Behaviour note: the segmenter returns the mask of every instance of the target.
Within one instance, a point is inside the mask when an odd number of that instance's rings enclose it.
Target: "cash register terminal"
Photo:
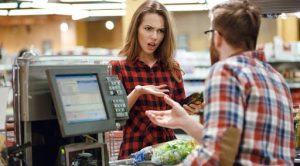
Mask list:
[[[70,68],[60,68],[50,69],[46,70],[49,87],[56,112],[58,122],[62,136],[67,137],[89,134],[93,134],[108,131],[115,130],[122,124],[118,124],[128,118],[127,95],[123,86],[119,79],[115,76],[105,74],[98,67],[90,67]],[[60,150],[61,159],[65,162],[67,166],[75,162],[79,162],[79,159],[91,160],[91,162],[96,162],[96,165],[106,165],[108,162],[108,158],[106,146],[100,143],[87,144],[85,143],[77,143],[63,146]],[[103,160],[100,162],[96,160]]]
[[[112,56],[64,56],[60,55],[42,56],[37,56],[30,51],[27,55],[17,59],[13,67],[13,92],[14,102],[13,106],[15,123],[16,144],[22,147],[30,142],[30,146],[24,148],[22,159],[26,165],[35,166],[50,166],[57,165],[58,159],[66,162],[68,157],[71,162],[91,161],[93,162],[98,159],[105,162],[106,145],[102,133],[111,130],[115,130],[126,122],[128,118],[127,95],[118,77],[111,75],[111,67],[108,62],[119,58]],[[88,137],[94,138],[93,142],[85,143]],[[62,162],[60,165],[67,165],[71,163]],[[73,156],[77,156],[73,160]]]

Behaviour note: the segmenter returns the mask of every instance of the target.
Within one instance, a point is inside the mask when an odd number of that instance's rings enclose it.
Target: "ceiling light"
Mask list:
[[[126,2],[126,0],[60,0],[60,2],[74,3],[83,2],[118,2],[123,3],[121,2]]]
[[[160,3],[167,4],[181,4],[196,3],[204,3],[207,1],[205,0],[175,0],[177,1],[171,0],[159,0]]]
[[[18,6],[18,4],[16,3],[0,3],[0,9],[4,9],[17,8]]]
[[[168,11],[200,11],[207,10],[209,9],[207,4],[191,4],[189,5],[165,5],[165,7],[166,7]]]
[[[0,15],[3,16],[7,16],[8,14],[8,10],[0,10]]]
[[[114,27],[114,23],[111,21],[109,20],[105,22],[105,26],[108,30],[112,30]]]
[[[52,5],[53,6],[52,4],[56,4],[57,6],[60,5],[59,3],[55,3],[39,2],[24,2],[20,4],[20,8],[47,8],[47,7]],[[60,4],[62,5],[66,5],[68,4]]]
[[[33,6],[34,6],[32,2],[23,2],[20,4],[20,8],[33,8]]]
[[[70,15],[70,16],[79,11],[76,10],[68,9],[69,8],[65,9],[50,9],[52,10],[54,14],[61,15]]]
[[[42,3],[47,3],[49,1],[47,0],[33,0],[33,2],[34,2],[37,3],[35,2]]]
[[[84,9],[88,10],[103,9],[101,10],[106,9],[125,9],[126,7],[127,6],[123,3],[102,3],[98,4],[92,3],[94,4],[73,4],[72,6],[77,9]]]
[[[126,2],[126,0],[105,0],[103,1],[110,2],[118,2],[123,3],[121,2]]]
[[[46,3],[49,1],[47,0],[18,0],[16,1],[23,2],[35,2],[42,3]],[[54,0],[49,0],[52,1]],[[56,1],[57,0],[55,0],[55,1]]]
[[[64,15],[73,15],[75,13],[81,12],[81,10],[79,9],[73,10],[76,8],[72,7],[74,6],[69,4],[55,3],[35,3],[23,2],[20,7],[23,8],[38,8],[51,10],[53,14]]]
[[[300,12],[297,12],[293,14],[297,16],[296,17],[300,18]]]
[[[226,1],[229,1],[227,0],[217,0],[219,1],[213,0],[209,0],[205,1],[207,2],[209,9],[210,9],[216,5],[222,3]]]
[[[24,9],[20,10],[10,10],[8,14],[9,16],[24,15],[47,15],[54,14],[53,11],[52,11],[48,9]]]
[[[69,28],[68,24],[65,22],[64,22],[60,24],[60,30],[63,32],[67,32]]]
[[[89,16],[93,17],[100,16],[123,16],[127,13],[126,12],[125,10],[92,10],[94,11],[89,11]]]
[[[82,11],[80,12],[75,12],[72,16],[72,20],[78,20],[83,19],[89,17],[89,12],[87,11]]]
[[[281,13],[279,17],[282,19],[287,19],[287,14],[286,13],[282,13],[282,15]]]
[[[72,9],[72,6],[70,4],[54,3],[32,3],[32,7],[35,8],[40,8],[51,9],[64,10],[68,9]]]
[[[81,2],[103,2],[103,0],[60,0],[60,2],[74,3]]]

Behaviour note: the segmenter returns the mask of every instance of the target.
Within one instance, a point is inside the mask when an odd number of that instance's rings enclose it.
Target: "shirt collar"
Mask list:
[[[149,67],[149,66],[145,64],[145,63],[141,61],[137,58],[133,61],[132,60],[132,64],[136,66],[145,67]],[[162,60],[158,59],[157,60],[153,66],[152,65],[152,69],[156,68],[160,65],[161,61]]]
[[[257,50],[253,51],[247,51],[240,54],[247,56],[248,57],[249,57],[257,59],[264,62],[266,61],[265,55],[263,51],[264,50]]]

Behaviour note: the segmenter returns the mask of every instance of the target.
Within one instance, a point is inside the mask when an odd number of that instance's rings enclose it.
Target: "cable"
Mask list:
[[[85,142],[92,143],[97,142],[97,139],[94,138],[88,135],[82,135],[86,138]],[[89,142],[89,140],[90,140],[90,141]]]

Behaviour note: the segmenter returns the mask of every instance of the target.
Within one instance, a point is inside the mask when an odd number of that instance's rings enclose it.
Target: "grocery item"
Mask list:
[[[161,165],[172,165],[180,163],[187,155],[191,153],[193,149],[195,149],[198,144],[195,141],[191,140],[187,140],[177,139],[175,140],[169,141],[167,142],[152,146],[148,146],[137,152],[132,154],[132,156],[134,159],[134,163],[138,163],[146,161],[150,161],[154,164]]]
[[[295,124],[294,123],[295,131],[295,147],[296,149],[300,149],[300,108],[299,108],[296,113],[296,116],[294,118],[294,122]]]

